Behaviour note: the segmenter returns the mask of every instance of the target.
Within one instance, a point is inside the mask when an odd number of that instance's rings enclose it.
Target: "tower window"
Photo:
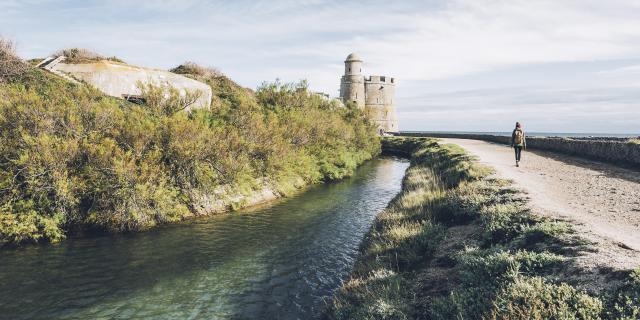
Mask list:
[[[381,82],[385,82],[386,79],[385,76],[381,76],[380,78]]]
[[[349,68],[349,72],[351,72],[351,68]]]

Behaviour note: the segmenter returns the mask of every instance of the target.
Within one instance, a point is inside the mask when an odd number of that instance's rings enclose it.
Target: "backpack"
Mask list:
[[[522,130],[515,130],[514,141],[515,144],[518,145],[523,144],[524,140],[524,134]]]

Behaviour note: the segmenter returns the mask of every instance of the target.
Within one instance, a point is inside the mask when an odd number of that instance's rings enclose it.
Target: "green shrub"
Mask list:
[[[522,250],[513,253],[502,251],[498,251],[493,253],[482,250],[478,251],[473,250],[462,253],[458,260],[461,270],[461,282],[470,286],[483,286],[487,285],[496,286],[503,282],[522,274],[534,275],[549,269],[563,261],[563,257],[553,254],[544,252],[538,253]]]
[[[619,319],[623,320],[640,319],[640,268],[631,271],[626,282],[611,292],[606,297],[603,318],[610,319]]]
[[[548,253],[537,253],[525,251],[519,251],[513,254],[502,251],[491,253],[485,251],[471,250],[460,255],[457,259],[461,269],[458,289],[454,290],[447,296],[435,297],[429,311],[431,317],[435,319],[450,319],[454,318],[467,319],[478,318],[478,315],[486,314],[490,312],[491,307],[497,303],[498,299],[509,300],[501,295],[501,288],[507,287],[521,279],[525,279],[529,275],[534,275],[546,272],[563,261],[562,257]]]
[[[536,220],[530,215],[527,207],[519,203],[497,203],[482,209],[482,222],[485,227],[484,232],[485,239],[491,243],[503,243],[514,239],[519,236],[533,224]]]
[[[529,278],[525,277],[518,277],[502,289],[498,294],[491,310],[486,318],[491,319],[593,319],[599,319],[603,306],[600,300],[578,291],[574,288],[566,284],[555,285],[547,283],[540,277]]]
[[[377,269],[360,278],[355,278],[348,281],[340,290],[340,298],[334,300],[330,307],[331,311],[328,318],[335,319],[411,319],[412,310],[410,305],[406,303],[408,297],[405,289],[409,284],[395,272],[382,269]]]
[[[451,224],[469,223],[471,221],[479,217],[479,212],[482,207],[488,200],[486,194],[480,193],[474,185],[465,183],[461,183],[457,189],[449,191],[434,216],[436,220],[444,223]]]
[[[546,241],[557,240],[562,235],[572,232],[570,225],[566,223],[551,221],[543,221],[526,227],[521,235],[519,235],[520,246],[524,247],[528,247],[534,244]]]

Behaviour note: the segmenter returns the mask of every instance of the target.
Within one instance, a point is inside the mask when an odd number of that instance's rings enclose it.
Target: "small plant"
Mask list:
[[[169,70],[171,72],[178,74],[191,75],[204,78],[219,77],[224,76],[218,69],[210,67],[204,67],[197,64],[193,62],[186,62],[178,66]]]
[[[524,277],[518,277],[499,291],[491,310],[486,318],[491,319],[601,319],[600,315],[603,309],[602,301],[577,290],[569,285],[565,284],[556,285],[548,283],[539,277],[528,278]]]
[[[638,268],[629,272],[628,279],[619,287],[610,292],[606,298],[604,311],[605,318],[610,319],[640,319],[640,268]]]

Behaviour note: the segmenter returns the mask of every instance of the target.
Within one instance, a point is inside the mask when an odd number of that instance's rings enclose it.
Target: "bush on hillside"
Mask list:
[[[26,63],[16,55],[14,42],[1,38],[0,38],[0,83],[12,81],[26,73],[29,67],[27,63]]]
[[[192,62],[188,61],[176,67],[169,70],[171,72],[178,74],[192,75],[194,76],[206,78],[224,76],[219,70],[212,67],[204,67]]]
[[[114,56],[110,57],[106,57],[87,49],[81,48],[68,48],[66,49],[62,49],[53,54],[54,57],[64,56],[66,63],[76,64],[87,63],[95,62],[105,60],[123,63],[125,62]]]
[[[143,230],[161,223],[182,220],[195,214],[194,205],[202,194],[212,195],[216,201],[233,195],[213,192],[223,186],[230,192],[247,192],[267,184],[284,194],[293,188],[295,181],[314,182],[340,178],[352,173],[356,166],[379,152],[379,141],[374,128],[358,110],[332,109],[309,93],[296,93],[295,98],[285,96],[283,101],[297,101],[296,105],[269,106],[225,77],[202,78],[214,89],[215,105],[210,109],[198,109],[190,113],[176,112],[185,106],[185,98],[167,88],[147,87],[144,91],[149,105],[141,106],[105,96],[89,86],[75,85],[35,68],[28,80],[0,85],[0,223],[0,244],[41,240],[58,241],[74,228],[86,227],[111,231]],[[259,95],[280,95],[277,88],[267,86],[258,90]]]

